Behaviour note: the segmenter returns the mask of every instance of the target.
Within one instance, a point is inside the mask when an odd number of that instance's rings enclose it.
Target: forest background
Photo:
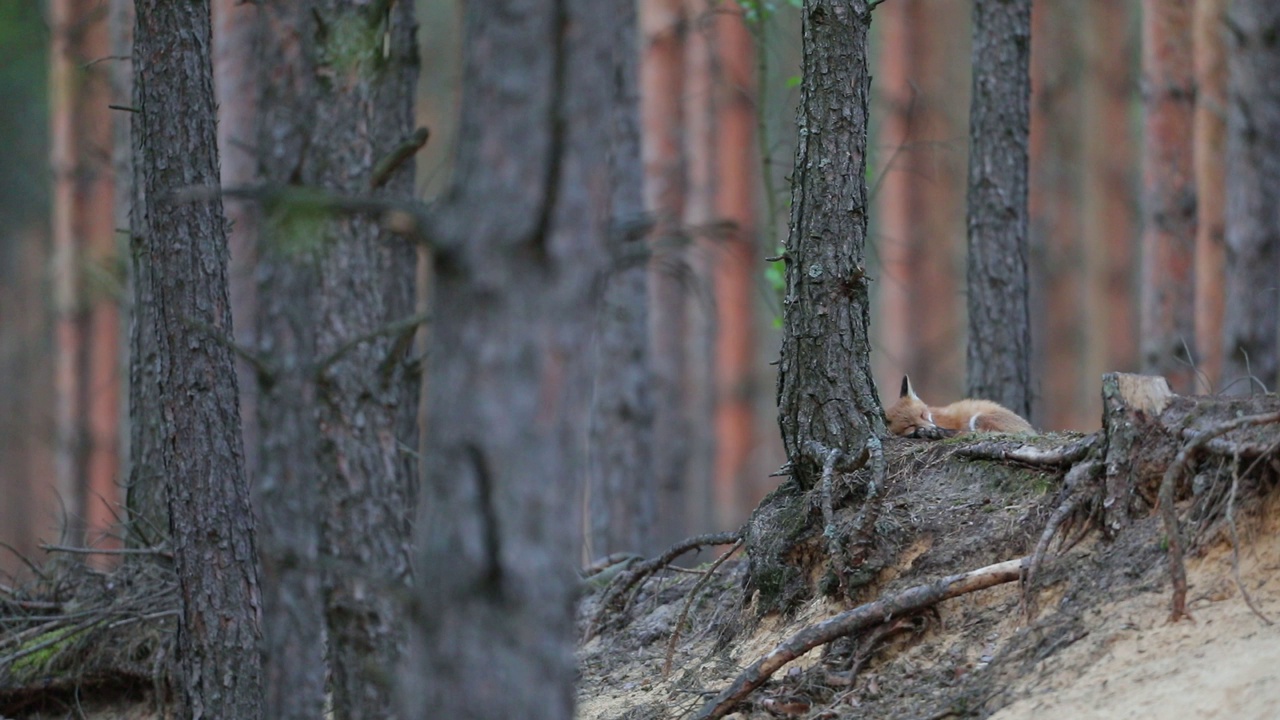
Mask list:
[[[768,262],[785,236],[800,57],[798,10],[790,3],[717,3],[712,0],[641,1],[641,90],[647,202],[676,214],[681,241],[649,262],[650,312],[657,398],[658,483],[665,494],[645,553],[692,533],[734,528],[777,482],[768,476],[784,462],[776,421],[774,360],[777,356],[780,270]],[[35,555],[41,542],[107,545],[126,465],[127,260],[120,251],[128,224],[114,191],[119,132],[127,134],[127,97],[118,86],[121,30],[113,3],[100,0],[0,3],[0,139],[0,378],[0,539],[21,554]],[[1210,392],[1221,388],[1225,67],[1220,31],[1223,0],[1199,0],[1174,36],[1186,39],[1175,60],[1196,77],[1199,101],[1185,156],[1194,159],[1194,256],[1173,259],[1184,288],[1194,288],[1195,313],[1179,317],[1181,351],[1141,353],[1143,94],[1138,0],[1037,0],[1033,14],[1029,258],[1033,352],[1032,422],[1041,428],[1091,430],[1100,424],[1099,378],[1106,370],[1166,373],[1177,392]],[[925,399],[943,404],[964,394],[965,300],[965,222],[972,4],[964,0],[890,0],[876,10],[868,173],[873,202],[868,247],[873,303],[871,352],[880,395],[888,400],[905,372]],[[429,200],[448,185],[461,86],[461,1],[417,2],[422,69],[415,116],[432,136],[418,156],[418,196]],[[214,59],[224,184],[246,178],[252,107],[244,87],[243,2],[214,0]],[[250,338],[253,259],[245,254],[243,207],[227,204],[233,224],[231,286],[240,337]],[[241,382],[246,435],[256,432],[252,382]],[[17,554],[4,554],[0,569],[18,569]],[[431,281],[422,260],[420,286]]]

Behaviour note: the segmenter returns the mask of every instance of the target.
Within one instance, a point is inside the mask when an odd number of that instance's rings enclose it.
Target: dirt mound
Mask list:
[[[1268,625],[1246,605],[1232,575],[1231,548],[1220,514],[1202,514],[1213,527],[1188,527],[1202,542],[1188,564],[1192,621],[1170,624],[1167,546],[1158,517],[1139,518],[1116,539],[1104,539],[1098,531],[1048,563],[1037,580],[1039,615],[1027,622],[1020,585],[1012,583],[951,599],[911,618],[886,618],[886,624],[810,651],[785,667],[738,706],[730,717],[1020,718],[1273,717],[1280,698],[1280,626]],[[785,594],[778,608],[761,612],[761,591],[743,594],[748,561],[729,562],[695,598],[672,655],[670,673],[664,675],[669,640],[698,576],[674,572],[646,582],[633,600],[630,623],[587,641],[578,652],[582,667],[579,719],[691,717],[749,665],[804,628],[861,603],[936,579],[1029,553],[1059,497],[1063,468],[1028,468],[1006,463],[960,459],[965,443],[904,443],[885,446],[891,472],[872,544],[853,553],[875,573],[844,602],[819,592]],[[1280,507],[1272,484],[1266,503],[1255,497],[1240,514],[1240,581],[1262,613],[1280,620]],[[789,553],[774,553],[801,573],[805,559],[820,554],[826,538],[811,529],[793,531]],[[857,515],[864,499],[855,482],[839,499],[845,516]],[[582,603],[583,629],[597,612],[598,594]],[[809,588],[821,588],[823,570],[808,566]],[[1194,497],[1182,502],[1183,515],[1195,518]],[[810,498],[795,507],[821,516]]]

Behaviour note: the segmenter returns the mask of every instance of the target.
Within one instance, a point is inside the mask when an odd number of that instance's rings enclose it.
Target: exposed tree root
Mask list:
[[[1016,580],[1020,577],[1029,557],[1024,557],[984,567],[962,574],[950,576],[894,594],[854,608],[800,631],[743,671],[730,686],[720,693],[694,716],[696,720],[711,720],[722,717],[754,690],[762,685],[781,667],[815,647],[852,633],[883,623],[886,619],[916,612],[950,598]]]
[[[1075,464],[1086,457],[1099,442],[1099,433],[1094,433],[1062,446],[1054,448],[1041,448],[1018,441],[998,440],[983,441],[957,449],[957,455],[971,459],[982,459],[998,461],[1012,461],[1034,466],[1066,466]]]
[[[719,567],[743,545],[743,540],[739,539],[730,549],[725,552],[703,573],[701,578],[690,591],[681,612],[674,625],[668,642],[663,670],[663,677],[669,676],[680,631],[686,620],[693,603],[699,592],[707,583]]]
[[[1160,512],[1167,536],[1171,580],[1173,588],[1169,621],[1174,622],[1190,616],[1186,608],[1186,596],[1187,592],[1183,542],[1181,536],[1175,503],[1175,491],[1178,484],[1184,477],[1197,454],[1208,447],[1214,439],[1224,434],[1243,427],[1280,422],[1280,411],[1246,416],[1211,426],[1199,432],[1182,447],[1163,475],[1158,494]]]
[[[1033,619],[1036,614],[1036,605],[1034,591],[1034,582],[1052,541],[1064,521],[1073,514],[1087,495],[1085,491],[1101,474],[1102,467],[1100,462],[1093,460],[1076,464],[1068,473],[1064,481],[1063,500],[1050,516],[1033,553],[1026,572],[1023,600],[1025,618]]]
[[[611,611],[628,592],[646,578],[662,569],[681,554],[705,546],[721,545],[740,542],[744,536],[745,528],[740,528],[735,531],[700,535],[683,540],[675,544],[656,558],[640,563],[620,574],[611,582],[585,635],[584,641],[592,638],[603,628]]]

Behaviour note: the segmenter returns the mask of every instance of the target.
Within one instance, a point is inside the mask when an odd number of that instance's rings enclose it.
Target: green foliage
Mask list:
[[[780,5],[790,6],[796,8],[801,8],[804,0],[783,0],[779,2],[772,0],[739,0],[739,4],[743,10],[745,21],[753,24],[768,20],[776,13]]]
[[[31,222],[45,220],[49,212],[48,129],[48,98],[49,34],[40,10],[42,3],[24,1],[0,0],[0,96],[6,100],[0,106],[0,144],[4,149],[4,162],[0,162],[0,214],[12,231],[25,227]],[[0,268],[12,265],[0,259]]]

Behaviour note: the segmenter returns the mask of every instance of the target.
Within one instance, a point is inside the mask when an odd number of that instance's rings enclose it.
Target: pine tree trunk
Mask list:
[[[353,339],[414,315],[417,250],[408,240],[384,230],[374,217],[342,216],[322,222],[316,256],[315,346],[320,358],[334,358],[316,371],[319,462],[325,474],[321,487],[323,525],[320,552],[325,561],[324,589],[334,714],[339,718],[386,718],[394,716],[393,668],[398,666],[403,644],[401,604],[397,595],[409,583],[409,522],[416,481],[415,456],[418,382],[409,353],[415,328],[351,345]],[[413,2],[369,3],[358,0],[319,0],[313,5],[314,74],[305,80],[316,92],[307,135],[308,145],[293,156],[302,181],[345,196],[376,195],[404,199],[413,196],[413,160],[403,163],[381,184],[374,179],[375,168],[413,134],[413,99],[418,71]]]
[[[1135,157],[1136,138],[1130,116],[1136,71],[1130,55],[1134,42],[1132,4],[1106,0],[1089,0],[1086,10],[1087,24],[1082,34],[1088,72],[1082,91],[1082,174],[1080,212],[1084,262],[1084,312],[1085,359],[1082,383],[1074,389],[1080,413],[1069,423],[1052,427],[1094,428],[1102,409],[1095,385],[1105,372],[1137,369],[1135,270],[1136,243],[1138,238]]]
[[[264,663],[267,717],[300,720],[324,716],[326,678],[324,608],[320,585],[319,548],[322,504],[318,486],[326,480],[318,458],[320,433],[316,423],[316,383],[312,368],[317,356],[315,318],[319,304],[316,249],[305,236],[316,231],[316,223],[302,211],[285,206],[264,208],[258,227],[256,309],[257,350],[271,362],[271,374],[257,373],[257,443],[255,474],[256,505],[261,523],[259,535],[263,569]],[[271,185],[316,184],[315,163],[310,158],[317,94],[314,58],[317,27],[311,2],[267,3],[260,8],[253,66],[258,69],[257,180]]]
[[[214,0],[212,7],[213,29],[213,61],[218,108],[218,137],[222,183],[224,187],[241,187],[251,184],[256,174],[259,146],[255,139],[256,88],[259,72],[254,64],[256,40],[262,5],[241,0]],[[256,292],[255,276],[255,209],[250,202],[227,203],[230,258],[228,273],[229,290],[237,342],[246,347],[254,343]],[[237,371],[241,394],[240,402],[247,469],[256,469],[258,448],[257,387],[252,367],[237,357]]]
[[[970,129],[968,240],[968,294],[969,328],[967,352],[969,396],[991,399],[1027,418],[1030,414],[1030,328],[1027,269],[1027,176],[1030,84],[1029,79],[1031,0],[977,0],[974,7],[973,80]]]
[[[733,228],[720,242],[716,253],[715,288],[717,317],[715,354],[716,420],[715,484],[719,527],[730,527],[752,510],[759,498],[751,497],[747,463],[754,447],[755,413],[755,306],[757,282],[765,254],[758,249],[756,199],[759,186],[760,160],[756,142],[757,110],[753,40],[739,9],[726,7],[715,16],[716,52],[721,73],[716,94],[717,161],[716,214]]]
[[[1192,358],[1196,358],[1194,324],[1194,268],[1196,225],[1196,194],[1191,145],[1195,96],[1191,31],[1192,0],[1143,0],[1143,70],[1145,135],[1143,153],[1144,219],[1142,265],[1142,372],[1167,377],[1174,392],[1189,393],[1193,388]]]
[[[779,367],[779,419],[782,437],[794,478],[805,488],[814,485],[821,468],[820,450],[840,450],[851,456],[871,435],[884,433],[883,417],[870,371],[868,332],[868,282],[864,261],[867,221],[866,148],[869,77],[867,62],[867,34],[871,19],[868,3],[858,0],[806,0],[803,11],[804,64],[798,125],[799,137],[794,168],[790,235],[786,247],[786,288],[783,303],[783,342]]]
[[[1280,92],[1276,92],[1280,71],[1280,4],[1267,0],[1235,0],[1228,13],[1230,78],[1226,170],[1226,227],[1227,261],[1223,386],[1238,394],[1259,390],[1258,381],[1272,392],[1280,385],[1280,362],[1277,344],[1280,333]]]
[[[232,334],[227,281],[227,231],[220,198],[198,203],[174,203],[172,192],[190,187],[213,187],[219,184],[210,47],[210,11],[208,2],[171,3],[160,0],[137,0],[134,52],[133,154],[145,201],[135,209],[132,229],[135,288],[135,327],[131,399],[133,427],[139,430],[134,482],[158,482],[167,496],[170,534],[181,596],[177,651],[182,683],[180,717],[253,719],[263,715],[258,610],[260,603],[253,520],[241,446],[237,385],[232,356],[224,340]]]
[[[473,0],[467,4],[464,90],[454,185],[436,209],[432,225],[435,271],[431,348],[428,414],[431,442],[418,526],[413,653],[405,690],[406,718],[572,718],[574,700],[573,621],[579,517],[576,502],[584,471],[590,384],[590,339],[606,274],[644,239],[618,230],[608,152],[619,92],[610,68],[628,17],[627,0],[544,0],[518,3]]]
[[[1225,48],[1225,15],[1229,0],[1196,0],[1193,19],[1194,65],[1196,85],[1196,103],[1194,112],[1193,149],[1198,222],[1195,250],[1195,325],[1198,372],[1196,389],[1206,393],[1216,389],[1222,368],[1222,346],[1225,293],[1224,286],[1226,259],[1225,234],[1225,164],[1227,101],[1227,64]]]
[[[612,131],[608,141],[612,241],[634,255],[618,257],[606,277],[597,330],[599,352],[595,369],[591,437],[590,488],[593,551],[597,555],[621,551],[652,553],[660,551],[655,539],[657,489],[654,474],[654,406],[648,316],[647,257],[648,220],[645,215],[639,124],[637,22],[635,3],[620,2],[614,29],[617,33],[609,66],[614,83],[610,100]]]
[[[119,316],[115,299],[95,277],[109,277],[116,261],[116,232],[111,222],[114,181],[110,160],[100,152],[111,145],[109,65],[97,61],[111,54],[108,21],[95,2],[60,0],[51,3],[52,39],[51,163],[54,174],[53,242],[54,248],[54,296],[57,313],[55,365],[56,418],[58,441],[56,482],[63,507],[64,541],[77,545],[89,542],[97,545],[114,520],[112,513],[118,502],[119,439],[118,430],[121,391]]]
[[[645,43],[641,61],[641,104],[646,208],[655,223],[650,236],[653,255],[649,266],[650,334],[653,339],[652,351],[654,398],[654,467],[657,496],[655,538],[663,548],[689,535],[685,516],[692,477],[688,473],[694,450],[691,433],[695,424],[687,406],[688,351],[689,243],[681,225],[685,209],[686,179],[686,146],[684,138],[684,55],[688,20],[684,11],[685,0],[665,0],[640,3],[639,16]]]

